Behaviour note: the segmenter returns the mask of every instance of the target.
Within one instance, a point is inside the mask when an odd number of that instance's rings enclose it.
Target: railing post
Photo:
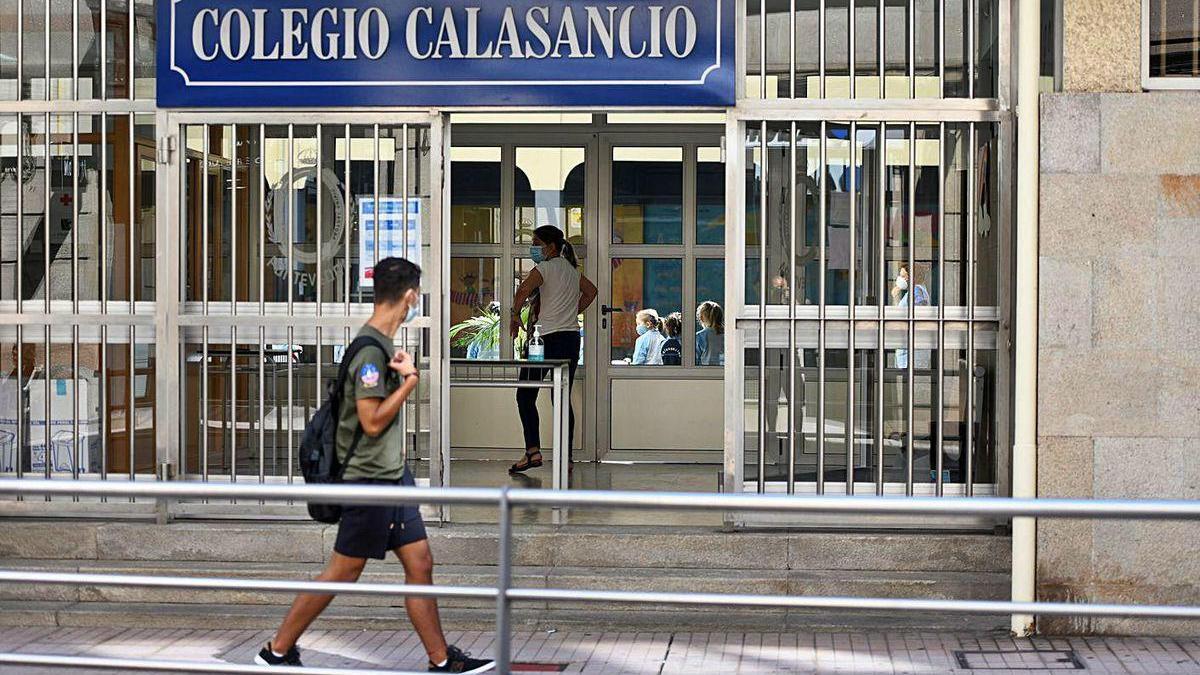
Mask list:
[[[509,675],[511,668],[511,632],[510,625],[511,609],[508,595],[512,576],[511,564],[512,556],[512,517],[508,486],[501,489],[498,505],[499,517],[499,552],[497,590],[495,659],[497,671],[500,675]]]

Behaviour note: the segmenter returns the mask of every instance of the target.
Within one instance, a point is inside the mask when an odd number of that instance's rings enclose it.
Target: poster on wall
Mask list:
[[[389,257],[401,257],[420,264],[422,251],[421,228],[421,198],[408,198],[406,207],[403,198],[382,196],[377,199],[373,197],[363,197],[358,200],[358,210],[360,234],[359,239],[359,284],[362,289],[373,288],[373,262]]]

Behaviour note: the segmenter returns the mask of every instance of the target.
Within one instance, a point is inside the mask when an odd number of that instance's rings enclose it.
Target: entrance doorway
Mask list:
[[[715,352],[702,356],[697,347],[696,306],[705,301],[724,303],[725,180],[720,119],[716,124],[619,124],[603,115],[585,116],[576,124],[455,124],[452,130],[450,216],[450,312],[452,357],[482,360],[511,359],[515,349],[501,322],[499,339],[479,338],[472,325],[489,325],[488,314],[508,317],[514,289],[532,268],[528,253],[533,228],[549,223],[562,228],[575,247],[583,271],[601,289],[596,302],[581,318],[583,344],[573,399],[577,420],[575,459],[582,462],[721,463],[723,434],[722,359]],[[520,429],[510,391],[451,394],[451,440],[455,459],[517,459],[522,447]],[[663,318],[676,313],[682,355],[678,365],[634,365],[637,311],[653,308]],[[706,471],[708,489],[716,489],[716,472]]]

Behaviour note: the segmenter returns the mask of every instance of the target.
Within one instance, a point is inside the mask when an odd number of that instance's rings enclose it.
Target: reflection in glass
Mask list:
[[[854,237],[851,255],[854,272],[855,302],[859,306],[880,304],[879,295],[879,249],[880,215],[878,207],[879,199],[879,161],[880,143],[878,126],[859,124],[856,130],[854,169],[855,193],[851,207],[855,214]]]
[[[887,285],[887,304],[900,307],[907,307],[914,293],[918,304],[922,304],[921,297],[925,298],[924,304],[928,304],[928,281],[918,282],[909,267],[909,246],[912,234],[909,215],[910,197],[909,181],[910,147],[907,125],[893,125],[886,128],[886,168],[884,180],[884,212],[885,274]]]
[[[725,263],[724,259],[697,259],[695,263],[696,267],[696,292],[695,297],[698,305],[696,311],[695,366],[722,366],[724,361],[725,325],[724,308],[724,281]]]
[[[1147,27],[1149,44],[1149,73],[1151,77],[1200,77],[1200,9],[1193,0],[1149,0],[1149,22]]]
[[[683,236],[683,152],[681,148],[645,148],[619,147],[613,149],[612,178],[612,241],[616,244],[681,244]]]
[[[18,115],[0,115],[0,203],[12,206],[0,209],[0,300],[15,300],[17,296],[18,281],[17,276],[17,264],[18,252],[22,247],[18,242],[17,228],[16,197],[23,183],[17,152],[21,129]]]
[[[998,304],[998,289],[1001,282],[1000,259],[998,196],[998,163],[996,159],[997,141],[995,134],[997,126],[981,124],[976,126],[975,185],[974,221],[975,305],[981,308],[995,308]]]
[[[610,305],[622,311],[610,315],[610,359],[615,362],[633,359],[638,334],[636,316],[641,310],[653,309],[661,318],[682,310],[683,265],[680,259],[653,259],[625,258],[612,260],[612,295]]]
[[[453,147],[451,151],[451,198],[450,235],[452,243],[500,243],[501,171],[501,148]]]
[[[493,258],[473,258],[453,257],[450,264],[450,333],[451,357],[456,358],[495,360],[500,358],[500,343],[502,335],[507,335],[508,323],[501,320],[500,307],[495,294],[497,275],[497,260]]]
[[[722,152],[720,148],[708,147],[697,148],[696,207],[696,244],[701,245],[722,245],[725,239],[725,167],[722,161]]]
[[[966,238],[968,231],[967,219],[968,181],[969,123],[947,123],[944,153],[945,171],[944,198],[944,226],[939,228],[944,234],[943,255],[944,272],[942,276],[945,298],[942,305],[965,307],[967,303],[966,293],[967,283],[967,252]]]
[[[47,261],[46,250],[50,248],[50,233],[45,226],[46,220],[46,197],[48,153],[50,149],[46,115],[35,114],[22,116],[25,138],[26,166],[22,167],[22,176],[27,182],[23,193],[22,214],[23,231],[26,241],[23,265],[22,292],[25,300],[46,298],[46,279]],[[52,214],[58,205],[51,200]]]
[[[563,231],[573,245],[583,244],[583,218],[585,187],[585,150],[581,148],[517,148],[514,199],[516,210],[516,242],[527,244],[532,241],[532,230],[544,225],[553,225]]]
[[[746,296],[748,305],[763,303],[761,261],[765,244],[766,256],[766,286],[765,304],[770,305],[788,304],[791,300],[791,287],[790,282],[792,263],[790,259],[792,178],[791,126],[785,123],[768,124],[765,144],[767,149],[765,167],[761,150],[763,145],[761,126],[748,131],[747,179],[751,181],[747,190]],[[761,212],[764,180],[766,193],[765,226],[760,228],[757,221],[751,230],[748,218]]]
[[[100,299],[100,283],[102,271],[100,264],[100,236],[107,236],[107,230],[101,228],[101,207],[103,200],[100,194],[100,115],[79,115],[78,146],[79,151],[78,162],[78,191],[74,196],[78,206],[78,221],[75,225],[78,247],[78,268],[79,278],[76,287],[81,301],[94,301]]]
[[[831,305],[848,305],[850,296],[851,237],[850,230],[852,204],[850,196],[850,125],[828,124],[826,130],[825,204],[826,210],[825,256],[826,260],[825,301]]]

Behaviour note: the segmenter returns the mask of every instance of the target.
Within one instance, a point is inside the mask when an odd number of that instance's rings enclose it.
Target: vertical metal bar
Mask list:
[[[826,95],[826,70],[827,66],[826,51],[826,0],[819,0],[818,11],[818,40],[819,46],[818,65],[819,97],[823,99]],[[820,171],[824,172],[823,165]]]
[[[44,5],[44,22],[43,26],[44,30],[44,78],[45,100],[50,101],[52,97],[51,94],[51,62],[52,64],[51,39],[51,8],[52,0],[45,0]],[[47,124],[47,139],[49,138],[49,124]],[[47,151],[50,142],[47,140]],[[49,171],[49,166],[47,163],[47,174]]]
[[[496,631],[496,668],[498,673],[509,673],[511,666],[511,635],[510,618],[511,612],[508,594],[512,581],[512,516],[509,498],[509,487],[505,486],[501,490],[498,506],[499,528],[499,566],[497,584]]]
[[[401,181],[402,209],[400,226],[403,238],[402,250],[404,258],[410,260],[414,254],[419,265],[421,261],[421,250],[410,253],[408,246],[409,189],[408,184],[408,145],[409,127],[405,123],[402,127],[401,162]],[[418,414],[414,439],[414,452],[417,447],[417,442],[420,430],[419,421],[419,413],[421,405],[419,386],[415,395],[402,406],[402,411],[410,407]],[[401,438],[408,439],[408,414],[402,414],[400,419],[401,427]],[[404,349],[411,351],[409,342],[412,331],[404,327],[402,334]],[[419,349],[422,331],[416,330],[418,346],[415,351],[419,360],[421,350]],[[378,232],[379,223],[377,213],[376,227]],[[434,330],[429,334],[437,335],[438,331]]]
[[[877,45],[878,54],[879,80],[878,86],[880,99],[887,99],[887,94],[886,85],[887,67],[886,44],[886,0],[879,0],[877,22],[878,26]]]
[[[265,255],[266,239],[266,231],[265,190],[269,189],[266,178],[266,143],[265,124],[259,124],[259,135],[258,158],[259,174],[258,179],[259,189],[257,199],[259,210],[259,246],[258,275],[259,299],[259,318],[265,316],[265,275],[266,259]],[[265,344],[266,337],[265,326],[259,325],[258,342],[259,389],[258,412],[260,473],[265,473]],[[277,404],[278,393],[277,388],[272,387],[272,401]],[[277,442],[277,438],[273,433],[273,441]]]
[[[25,115],[17,113],[17,169],[18,173],[16,195],[16,241],[19,252],[23,252],[25,245],[24,233],[25,207],[23,197],[23,190],[20,177],[23,171],[26,149],[24,127]],[[16,258],[15,299],[17,312],[22,313],[24,302],[24,275],[23,254],[17,254]],[[30,119],[30,127],[32,132],[32,119]],[[18,345],[20,348],[20,341],[18,337]],[[18,30],[18,37],[22,31]],[[29,138],[32,142],[32,133]]]
[[[759,268],[759,361],[759,422],[757,471],[757,490],[760,494],[765,492],[765,460],[767,424],[766,411],[767,386],[766,381],[766,358],[767,324],[766,320],[767,298],[766,287],[768,208],[768,175],[769,167],[768,154],[767,121],[760,122],[760,132],[759,144],[761,163],[759,230],[759,251],[760,255]],[[771,420],[772,426],[775,421]]]
[[[945,242],[947,229],[945,225],[946,179],[946,154],[947,142],[945,121],[939,124],[938,197],[938,218],[937,222],[938,242],[938,351],[936,397],[935,437],[932,447],[935,454],[935,488],[937,497],[943,496],[944,426],[945,366],[946,339],[945,332],[945,276]]]
[[[796,424],[796,410],[798,403],[796,392],[796,309],[797,301],[796,253],[797,203],[797,187],[798,183],[797,166],[797,125],[794,121],[790,124],[789,151],[789,191],[790,195],[789,210],[789,285],[788,306],[789,326],[788,367],[788,411],[787,494],[795,494]]]
[[[31,439],[27,438],[25,433],[26,425],[25,413],[26,409],[26,393],[28,384],[24,382],[24,333],[22,324],[15,325],[16,333],[16,372],[18,392],[16,418],[17,418],[15,464],[17,479],[24,478],[24,460],[26,443],[32,445]],[[17,241],[22,242],[22,238]]]
[[[108,394],[108,361],[107,357],[108,341],[108,326],[101,324],[100,329],[99,369],[100,373],[99,384],[99,407],[100,413],[99,420],[100,452],[99,475],[101,480],[107,480],[108,450],[108,437],[110,416]]]
[[[137,417],[136,404],[136,327],[131,325],[129,329],[129,343],[128,364],[126,431],[128,435],[128,477],[131,482],[136,479],[136,464],[135,444]],[[134,502],[135,498],[131,497],[129,501]]]
[[[101,314],[107,315],[109,292],[107,271],[109,258],[107,229],[108,159],[108,141],[107,126],[109,117],[107,113],[100,113],[99,181],[97,230],[99,245],[99,297]],[[100,441],[100,480],[107,480],[110,419],[108,388],[108,326],[103,323],[100,327],[99,379]],[[104,98],[104,83],[107,71],[106,62],[106,0],[102,0],[101,79],[101,97]]]
[[[849,70],[848,97],[852,99],[856,98],[856,84],[857,74],[856,69],[857,65],[856,60],[856,41],[857,11],[856,0],[849,0],[848,7],[848,66]],[[850,165],[853,167],[853,157]]]
[[[766,0],[759,0],[760,18],[759,43],[760,57],[759,62],[760,74],[760,99],[767,99],[767,4]],[[763,142],[763,150],[765,155],[765,146],[766,140],[764,137]]]
[[[947,40],[946,29],[946,4],[947,0],[937,0],[938,21],[938,25],[937,29],[938,37],[937,47],[938,51],[938,96],[945,99],[946,50],[946,44]]]
[[[855,431],[855,409],[857,404],[855,394],[856,321],[857,291],[856,268],[858,263],[856,250],[857,244],[857,122],[851,122],[849,130],[848,159],[849,183],[849,258],[848,313],[849,321],[847,375],[847,409],[845,433],[846,474],[845,479],[845,490],[847,495],[854,495],[854,457],[856,440]]]
[[[136,0],[127,0],[128,21],[127,60],[128,73],[127,86],[128,97],[131,101],[135,99],[135,63],[136,21],[135,6]]]
[[[886,377],[886,288],[887,264],[885,231],[887,214],[886,204],[887,168],[887,154],[888,144],[886,123],[879,125],[877,136],[877,149],[879,156],[877,167],[878,175],[877,184],[879,193],[876,200],[878,211],[878,226],[875,240],[878,248],[878,262],[876,288],[879,321],[877,329],[876,372],[876,408],[874,442],[877,465],[876,472],[876,492],[878,496],[883,496],[885,484],[884,469],[885,460],[884,437],[884,413]]]
[[[907,261],[910,278],[909,283],[907,309],[907,336],[909,352],[907,362],[906,385],[906,443],[905,447],[906,467],[906,495],[911,496],[913,491],[915,371],[916,350],[915,334],[916,300],[915,239],[916,235],[915,206],[917,126],[910,122],[908,131],[909,141],[908,176],[907,192],[908,250]]]
[[[24,97],[24,31],[24,0],[17,0],[16,52],[17,100],[22,100]],[[20,120],[19,118],[18,129],[18,133],[20,133]],[[23,166],[18,162],[18,167]]]
[[[44,190],[43,199],[43,274],[43,298],[44,310],[46,314],[51,314],[52,285],[51,280],[51,249],[50,240],[51,218],[51,193],[52,189],[51,178],[52,168],[51,129],[52,117],[50,113],[45,113],[43,143],[44,154],[43,183]],[[47,34],[49,31],[49,24],[47,20]],[[49,61],[49,51],[47,50],[47,61]]]
[[[344,211],[344,223],[346,223],[346,233],[343,241],[344,245],[344,312],[345,316],[350,316],[351,280],[351,272],[352,268],[350,255],[351,225],[351,201],[352,197],[351,180],[351,124],[345,124],[344,173],[343,187],[344,191],[343,207]],[[362,236],[360,223],[360,237]]]
[[[323,227],[323,131],[326,125],[317,125],[315,129],[316,147],[316,167],[315,172],[316,194],[316,312],[318,317],[323,316],[323,268],[322,261],[323,253],[322,249]],[[323,330],[318,326],[316,334],[316,408],[324,402],[324,393],[322,372],[323,360]]]
[[[907,57],[909,89],[909,99],[916,99],[916,83],[915,64],[917,56],[916,53],[916,37],[915,33],[916,29],[916,0],[908,0],[908,36]]]
[[[967,69],[966,74],[968,98],[974,98],[975,94],[975,81],[976,59],[975,49],[976,43],[976,26],[977,0],[968,0],[968,15],[964,21],[964,28],[967,33],[968,50],[967,59]]]
[[[565,489],[566,485],[562,483],[563,467],[567,460],[567,452],[563,442],[562,415],[561,417],[562,405],[564,404],[562,386],[562,368],[556,365],[551,372],[553,389],[551,393],[553,417],[552,426],[552,457],[554,465],[554,471],[552,485],[553,489],[558,490]]]
[[[71,294],[73,315],[79,315],[79,142],[79,112],[72,115],[72,284]],[[79,346],[80,334],[77,319],[72,321],[72,366],[71,370],[72,386],[72,477],[77,480],[80,475],[80,462],[82,454],[80,447],[79,398]],[[78,1],[73,0],[75,35],[75,44],[78,40]],[[74,495],[72,501],[78,501],[78,495]],[[78,82],[76,65],[76,83]]]
[[[100,80],[99,99],[103,101],[108,98],[107,77],[108,73],[107,42],[108,31],[107,16],[108,11],[107,4],[108,0],[100,0],[100,35],[98,40],[100,47],[99,57],[100,69]]]
[[[237,154],[238,140],[237,125],[230,125],[231,138],[230,177],[230,190],[232,202],[230,206],[231,219],[230,264],[230,299],[231,315],[236,317],[238,313],[237,298],[237,276],[239,272],[238,259],[238,190],[237,173],[238,169]],[[237,468],[237,362],[237,326],[235,321],[231,326],[230,357],[230,381],[229,388],[230,410],[230,449],[232,482],[236,482]]]
[[[294,372],[293,361],[294,327],[290,322],[294,319],[294,261],[295,209],[294,184],[295,178],[294,125],[289,123],[287,142],[287,185],[286,194],[288,202],[287,221],[288,232],[287,243],[288,247],[287,258],[288,267],[287,314],[288,318],[286,356],[287,416],[286,424],[287,436],[287,480],[291,484],[294,473],[294,417],[293,413],[294,397]]]
[[[816,433],[817,437],[817,462],[816,491],[818,495],[823,495],[825,490],[825,460],[826,440],[825,436],[826,368],[827,311],[826,290],[827,266],[827,149],[827,122],[823,120],[820,124],[819,155],[819,235],[819,251],[818,360],[818,408]],[[825,22],[822,16],[822,29]]]
[[[128,181],[129,187],[128,202],[129,208],[127,244],[128,248],[128,277],[130,314],[136,313],[136,269],[135,260],[136,252],[135,248],[136,196],[136,145],[135,141],[136,127],[136,116],[131,112],[128,117]],[[205,188],[207,190],[207,173],[203,177]],[[207,271],[204,281],[207,285]],[[207,303],[207,290],[204,297]],[[207,245],[204,253],[207,257]],[[205,206],[207,218],[207,202]],[[207,152],[204,160],[207,161]],[[207,315],[207,304],[205,307]]]
[[[71,48],[72,70],[72,96],[73,100],[78,101],[80,97],[79,92],[79,60],[78,56],[79,34],[79,4],[80,0],[71,0],[72,4],[72,43]],[[51,0],[47,0],[48,5]]]
[[[258,389],[259,393],[258,400],[258,439],[259,461],[259,476],[265,476],[265,360],[265,342],[266,338],[265,327],[260,325],[258,329]],[[272,392],[273,399],[278,393]]]
[[[52,411],[51,406],[52,336],[52,325],[48,322],[45,326],[45,353],[43,377],[44,381],[43,398],[44,411],[43,424],[43,473],[45,479],[52,479],[52,457],[51,434]],[[44,501],[51,502],[51,497],[47,494]]]
[[[200,176],[202,212],[201,218],[202,258],[202,289],[201,302],[202,314],[206,319],[210,316],[209,307],[210,286],[209,281],[209,192],[208,170],[210,135],[209,124],[199,125],[202,133],[202,151]],[[202,330],[202,375],[203,379],[201,401],[202,409],[202,466],[203,480],[207,481],[209,477],[208,437],[209,433],[208,415],[209,411],[209,326],[207,321]]]
[[[974,400],[975,386],[974,363],[974,349],[976,290],[976,262],[975,258],[976,206],[980,197],[978,193],[977,158],[977,124],[972,122],[969,129],[969,162],[968,181],[969,185],[967,247],[968,269],[967,294],[967,325],[966,366],[967,390],[966,421],[966,448],[960,454],[960,458],[965,457],[965,470],[963,479],[966,496],[973,496],[973,471],[975,448],[974,424],[975,420]]]
[[[97,203],[98,224],[97,228],[99,247],[99,289],[100,310],[101,314],[107,315],[109,293],[107,272],[109,252],[107,244],[108,240],[107,224],[108,164],[108,141],[107,126],[109,117],[107,113],[100,113],[99,189]]]
[[[789,64],[790,98],[796,98],[797,84],[796,80],[797,70],[796,50],[797,46],[796,41],[797,22],[796,11],[796,0],[789,0]]]
[[[373,244],[373,266],[377,266],[379,261],[379,251],[382,240],[381,232],[379,195],[380,189],[380,158],[379,147],[380,143],[379,124],[375,123],[373,127],[373,205],[372,231],[374,239]]]

